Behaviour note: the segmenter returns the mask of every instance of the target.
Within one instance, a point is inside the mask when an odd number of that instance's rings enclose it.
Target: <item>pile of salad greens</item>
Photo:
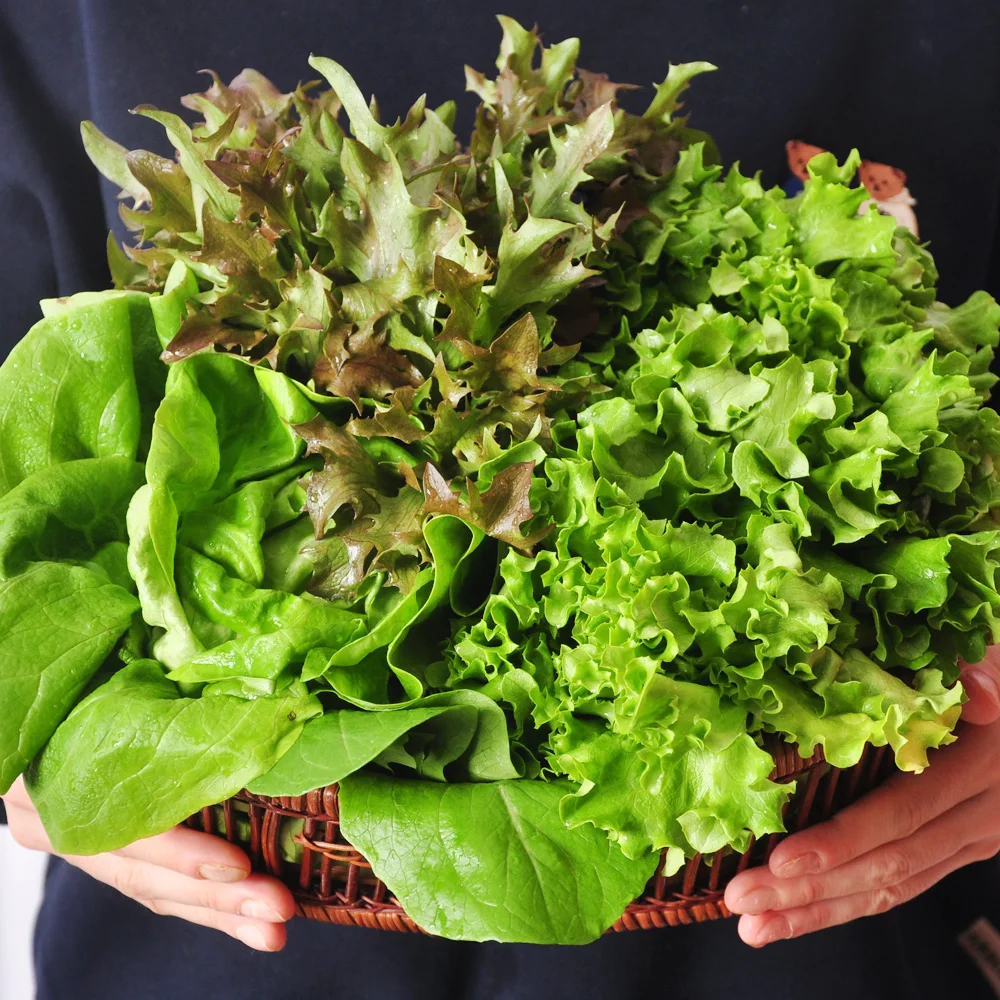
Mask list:
[[[774,783],[762,734],[774,733],[845,768],[870,744],[891,746],[900,769],[923,769],[929,749],[951,742],[963,699],[956,659],[977,660],[1000,635],[999,417],[987,407],[1000,307],[982,291],[955,309],[935,301],[936,269],[927,249],[872,208],[854,178],[859,158],[814,157],[804,192],[792,198],[720,162],[712,141],[677,115],[681,93],[707,63],[674,65],[642,115],[618,107],[620,84],[576,68],[577,39],[542,48],[535,33],[506,18],[495,78],[467,68],[466,84],[482,99],[468,145],[456,142],[454,102],[432,109],[420,98],[402,121],[386,126],[341,65],[321,57],[309,62],[327,81],[283,93],[252,70],[183,99],[200,123],[146,106],[135,110],[165,127],[177,159],[122,148],[85,122],[82,137],[97,167],[119,186],[135,247],[107,244],[115,289],[52,301],[0,371],[0,793],[22,772],[57,851],[82,854],[118,849],[241,791],[292,796],[339,781],[343,831],[422,928],[452,938],[574,943],[595,939],[641,892],[665,849],[665,870],[779,830],[791,785]]]

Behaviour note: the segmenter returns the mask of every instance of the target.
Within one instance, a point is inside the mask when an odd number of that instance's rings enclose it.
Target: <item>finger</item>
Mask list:
[[[138,841],[116,852],[122,856],[168,868],[192,877],[224,882],[242,881],[250,874],[251,864],[243,849],[220,838],[184,827],[178,827],[160,835]],[[8,821],[17,842],[33,850],[52,851],[51,844],[22,780],[19,777],[4,800],[9,812]]]
[[[287,933],[284,925],[245,919],[216,911],[186,905],[170,900],[153,899],[143,905],[158,915],[176,917],[191,923],[218,930],[240,941],[247,946],[256,950],[271,952],[279,951],[286,945]]]
[[[974,845],[896,886],[885,887],[778,913],[770,912],[758,915],[745,915],[740,918],[738,932],[744,942],[754,947],[760,947],[775,941],[796,937],[863,917],[885,912],[925,891],[956,869],[986,856],[983,845]]]
[[[977,725],[988,725],[1000,719],[1000,647],[994,646],[987,649],[984,659],[978,664],[961,663],[962,669],[961,680],[969,699],[962,709],[962,720]]]
[[[19,807],[7,802],[7,819],[9,828],[15,842],[26,849],[47,853],[52,853],[52,847],[49,838],[37,813],[32,810]]]
[[[754,914],[804,907],[820,901],[839,898],[899,885],[962,851],[969,845],[996,836],[997,795],[983,793],[971,799],[926,825],[909,838],[881,846],[863,856],[824,874],[788,879],[776,877],[767,867],[752,869],[738,875],[726,888],[725,903],[733,913]]]
[[[2,798],[7,808],[20,808],[33,810],[33,805],[24,785],[23,778],[18,777],[9,790]]]
[[[294,900],[289,889],[276,879],[262,875],[252,875],[239,883],[227,884],[191,878],[158,866],[115,855],[98,855],[91,857],[66,857],[67,861],[130,898],[146,902],[154,899],[271,922],[285,922],[295,914]]]
[[[236,882],[245,879],[251,872],[250,860],[241,848],[218,837],[184,827],[177,827],[161,835],[138,841],[116,852],[120,856],[165,868],[193,878],[206,879],[219,882]]]
[[[788,878],[828,871],[867,853],[881,845],[908,837],[926,823],[983,790],[989,782],[1000,741],[1000,724],[988,727],[965,727],[957,743],[938,754],[932,766],[920,774],[899,773],[825,822],[795,834],[780,843],[771,856],[768,866],[778,877]]]

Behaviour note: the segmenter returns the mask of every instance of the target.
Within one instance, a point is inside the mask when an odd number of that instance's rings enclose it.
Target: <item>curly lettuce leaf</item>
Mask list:
[[[941,671],[928,669],[918,672],[912,686],[893,676],[857,650],[850,650],[843,658],[827,650],[820,656],[816,683],[809,689],[775,667],[758,681],[746,681],[746,690],[759,722],[769,730],[785,733],[807,756],[820,744],[828,761],[836,767],[851,767],[860,759],[866,744],[892,746],[900,770],[919,772],[928,765],[927,749],[951,743],[964,695],[960,685],[943,686]]]
[[[552,765],[579,783],[579,790],[560,802],[561,817],[572,826],[589,823],[608,832],[627,857],[639,859],[667,847],[670,875],[693,853],[711,854],[728,845],[739,851],[748,849],[750,838],[785,830],[781,811],[795,785],[770,782],[773,760],[743,729],[744,712],[736,705],[720,706],[717,694],[706,687],[692,699],[684,697],[691,686],[660,677],[650,686],[661,690],[645,694],[675,716],[668,724],[671,742],[660,748],[650,748],[632,736],[608,731],[598,723],[573,720],[553,742]]]

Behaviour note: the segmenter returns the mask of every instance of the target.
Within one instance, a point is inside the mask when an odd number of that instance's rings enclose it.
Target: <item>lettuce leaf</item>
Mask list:
[[[305,722],[322,710],[317,699],[298,684],[272,697],[242,698],[224,694],[185,699],[155,661],[141,660],[129,665],[79,703],[32,766],[27,778],[29,791],[57,851],[76,854],[94,854],[118,849],[140,838],[151,836],[178,824],[206,803],[224,801],[281,757],[297,738]],[[85,795],[76,794],[79,787],[88,789]]]
[[[288,753],[284,755],[272,769],[248,785],[248,790],[256,794],[274,796],[297,796],[339,781],[365,766],[412,729],[446,711],[445,707],[435,708],[421,708],[385,713],[368,713],[345,710],[329,712],[309,722],[304,728],[302,736]]]
[[[567,785],[559,782],[510,781],[481,784],[433,784],[356,774],[341,784],[341,825],[345,836],[371,861],[375,874],[390,886],[410,916],[428,932],[463,940],[491,940],[554,944],[581,944],[597,939],[620,915],[625,905],[637,896],[657,866],[653,855],[629,861],[604,835],[588,826],[570,830],[551,821]],[[434,871],[433,879],[421,878],[421,871]]]

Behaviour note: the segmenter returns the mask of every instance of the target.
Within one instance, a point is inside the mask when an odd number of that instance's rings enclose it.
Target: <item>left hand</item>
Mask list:
[[[995,646],[979,665],[963,665],[962,680],[970,700],[963,707],[958,742],[934,753],[931,766],[921,774],[900,773],[824,823],[790,836],[776,847],[766,867],[747,870],[732,880],[725,893],[726,906],[740,917],[738,932],[745,943],[756,947],[886,911],[917,896],[959,867],[994,856],[1000,849],[1000,646]]]

